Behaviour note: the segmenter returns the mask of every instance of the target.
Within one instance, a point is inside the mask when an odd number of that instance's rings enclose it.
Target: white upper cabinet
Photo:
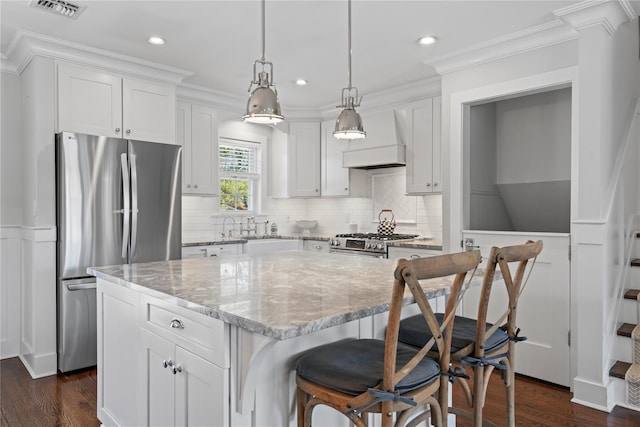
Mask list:
[[[175,143],[175,125],[176,89],[168,85],[154,83],[139,79],[125,78],[123,82],[123,101],[122,106],[124,137],[138,140],[171,143]]]
[[[95,68],[82,67],[61,63],[58,67],[58,131],[66,131],[113,137],[127,138],[145,141],[168,143],[175,143],[175,120],[176,90],[175,86],[136,78],[125,77]]]
[[[183,194],[219,195],[218,172],[218,110],[209,107],[181,102],[177,103],[176,125],[177,133],[176,142],[183,146],[183,175],[182,184]]]
[[[441,97],[437,97],[417,102],[408,106],[406,112],[406,124],[407,128],[406,135],[406,188],[407,194],[415,195],[442,192],[441,173]]]
[[[288,184],[289,188],[288,195],[291,197],[320,197],[320,122],[292,122],[289,129],[288,146]]]
[[[112,137],[122,137],[122,78],[94,69],[81,68],[60,63],[58,67],[58,131],[65,131]]]
[[[347,144],[333,137],[333,131],[335,127],[335,121],[326,121],[322,123],[321,134],[321,184],[322,182],[321,192],[322,196],[349,196],[349,169],[342,167],[342,162],[343,152]]]

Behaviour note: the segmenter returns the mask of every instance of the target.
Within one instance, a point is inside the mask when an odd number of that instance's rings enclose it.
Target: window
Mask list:
[[[220,189],[220,211],[255,211],[260,175],[260,144],[251,142],[226,139],[221,139],[219,143],[219,167]]]

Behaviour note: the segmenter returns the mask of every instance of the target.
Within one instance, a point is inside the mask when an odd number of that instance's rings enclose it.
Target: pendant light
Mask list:
[[[351,0],[348,0],[348,87],[342,89],[341,104],[336,108],[343,108],[336,121],[335,129],[333,136],[338,139],[346,139],[348,140],[365,138],[366,133],[363,129],[362,120],[359,113],[354,109],[360,105],[361,99],[358,94],[358,89],[352,86],[351,73],[351,57],[352,53],[351,44]],[[355,90],[355,96],[351,95]]]
[[[273,80],[273,67],[272,63],[265,60],[265,0],[262,0],[262,19],[261,23],[262,27],[262,54],[260,59],[255,61],[253,67],[253,77],[248,90],[251,94],[248,100],[246,114],[242,116],[245,122],[267,124],[274,124],[278,123],[284,119],[277,95],[277,91],[274,84],[270,81],[270,76]],[[253,85],[258,86],[251,92]],[[262,67],[258,73],[258,65]]]

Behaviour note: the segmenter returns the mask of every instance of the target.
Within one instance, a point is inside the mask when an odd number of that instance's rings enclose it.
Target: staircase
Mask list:
[[[617,330],[619,351],[617,355],[621,360],[616,361],[609,371],[610,377],[625,380],[615,384],[617,397],[619,396],[618,402],[623,402],[632,409],[640,410],[640,289],[631,288],[625,290],[621,313],[619,319],[623,319]],[[640,288],[640,258],[630,260],[631,278],[630,283],[637,283]],[[640,233],[636,233],[636,241],[640,241]]]

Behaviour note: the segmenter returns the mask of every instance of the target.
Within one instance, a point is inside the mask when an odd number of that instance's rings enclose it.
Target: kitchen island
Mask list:
[[[348,338],[383,338],[396,263],[392,260],[291,251],[268,254],[191,259],[94,268],[88,269],[98,280],[98,417],[104,425],[158,425],[295,426],[295,362],[304,351],[325,343]],[[346,418],[325,408],[319,408],[314,414],[316,425],[349,425]],[[449,279],[433,279],[425,289],[430,299],[448,293]],[[407,292],[406,305],[414,302]],[[408,314],[416,313],[417,307],[411,306]]]

